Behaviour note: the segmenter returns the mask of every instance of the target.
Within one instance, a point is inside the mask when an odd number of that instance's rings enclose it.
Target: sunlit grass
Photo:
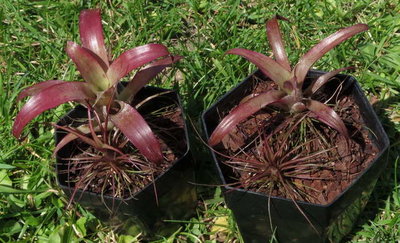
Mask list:
[[[301,55],[320,39],[341,28],[359,22],[367,23],[371,28],[368,32],[354,37],[337,47],[316,64],[315,69],[330,70],[351,65],[357,68],[352,74],[357,78],[371,99],[390,137],[392,146],[388,155],[389,166],[380,180],[365,211],[347,240],[384,242],[399,239],[400,204],[398,178],[400,123],[400,25],[399,4],[394,1],[334,1],[262,1],[201,1],[197,0],[133,1],[66,1],[52,1],[2,0],[0,12],[0,133],[0,241],[9,242],[32,240],[57,242],[72,240],[120,242],[134,242],[141,236],[122,236],[99,223],[94,217],[79,206],[66,210],[66,199],[55,183],[54,161],[51,155],[54,144],[50,122],[54,122],[72,106],[68,104],[46,113],[38,118],[28,126],[29,134],[24,143],[18,143],[11,135],[12,122],[21,105],[16,103],[15,98],[21,89],[35,83],[51,79],[82,80],[64,51],[67,40],[78,41],[78,12],[85,8],[101,7],[106,37],[106,43],[116,57],[124,50],[147,43],[159,42],[168,46],[173,53],[185,56],[164,82],[160,84],[161,78],[154,84],[179,90],[185,105],[186,112],[192,121],[197,121],[200,113],[256,68],[237,56],[224,56],[224,52],[230,48],[239,47],[270,54],[270,49],[266,40],[264,24],[266,20],[276,14],[286,16],[291,22],[281,24],[290,61],[294,64]],[[220,192],[213,193],[213,187],[203,188],[197,216],[189,220],[174,234],[157,242],[192,242],[209,240],[230,242],[239,241],[237,229],[231,214],[224,204]],[[202,155],[197,159],[199,163],[209,163],[207,157]],[[192,147],[203,145],[193,137]]]

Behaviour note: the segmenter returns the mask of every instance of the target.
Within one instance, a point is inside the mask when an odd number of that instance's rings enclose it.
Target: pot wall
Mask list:
[[[155,184],[158,201],[158,205],[155,195],[154,184],[147,185],[144,189],[131,197],[125,200],[81,190],[78,190],[73,200],[79,203],[102,221],[116,227],[116,228],[129,233],[137,233],[141,232],[147,235],[167,234],[179,226],[175,223],[165,223],[164,220],[181,220],[192,216],[197,203],[196,188],[193,183],[189,182],[195,182],[193,160],[192,155],[189,150],[189,143],[186,125],[184,123],[184,130],[186,141],[186,152],[166,171],[155,179]],[[57,167],[56,165],[58,183],[70,199],[74,189],[68,182],[68,175],[59,172],[67,168],[66,161],[61,158],[70,158],[75,150],[72,142],[61,149],[57,154]],[[58,125],[70,124],[74,125],[74,119],[78,118],[87,117],[87,112],[84,107],[78,106],[66,115],[59,121]],[[146,97],[166,90],[153,87],[146,87],[138,93],[137,97]],[[165,95],[169,98],[180,104],[179,96],[174,92]],[[55,136],[57,144],[65,135],[65,132],[57,130]]]
[[[232,210],[243,238],[247,242],[267,242],[274,234],[280,242],[323,242],[330,241],[337,242],[350,231],[358,216],[364,208],[380,174],[388,162],[380,158],[389,145],[389,140],[376,115],[357,82],[353,77],[346,75],[338,75],[339,80],[344,80],[343,90],[355,98],[357,104],[360,108],[365,125],[371,129],[371,137],[380,151],[374,160],[361,176],[352,183],[350,187],[331,203],[327,205],[320,205],[301,202],[297,202],[298,206],[302,209],[315,227],[316,231],[291,200],[276,197],[272,197],[262,194],[224,186],[225,198],[228,207]],[[250,94],[255,80],[252,74],[203,113],[202,118],[203,125],[207,139],[218,124],[221,113],[228,111],[238,104],[242,97]],[[211,151],[216,171],[220,178],[222,184],[227,184],[228,179],[224,173],[226,169],[218,160],[215,153]],[[316,77],[325,73],[318,71],[310,71],[307,77]],[[331,81],[325,89],[333,91],[338,83]],[[263,80],[267,79],[259,70],[253,74]]]

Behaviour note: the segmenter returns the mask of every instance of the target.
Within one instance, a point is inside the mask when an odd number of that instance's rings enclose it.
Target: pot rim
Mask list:
[[[85,193],[91,195],[99,195],[103,198],[107,199],[116,200],[127,201],[133,199],[139,194],[149,188],[154,186],[154,182],[157,187],[157,182],[161,177],[175,166],[179,162],[185,158],[188,154],[190,150],[190,145],[186,117],[179,94],[176,90],[172,89],[166,89],[158,87],[145,85],[141,90],[148,89],[152,89],[160,91],[158,92],[171,91],[176,96],[176,100],[178,105],[181,110],[181,116],[183,120],[183,127],[185,135],[186,145],[186,149],[184,153],[176,160],[171,163],[170,166],[159,175],[150,183],[137,192],[130,196],[126,198],[121,198],[108,195],[104,195],[86,190],[78,189],[76,191],[77,194]],[[59,186],[69,190],[75,190],[74,188],[64,184],[60,183],[58,175],[58,163],[56,163],[56,181]],[[63,117],[67,116],[71,113],[77,109],[86,109],[79,104],[72,109],[67,112]],[[56,160],[61,159],[57,152]],[[56,141],[57,132],[53,134]],[[63,119],[61,118],[58,122],[59,122]]]
[[[378,121],[378,129],[380,130],[382,137],[381,143],[383,144],[382,148],[378,147],[379,151],[375,156],[375,157],[369,164],[345,189],[330,202],[327,204],[320,204],[301,201],[296,200],[296,204],[297,203],[302,206],[311,206],[324,208],[328,208],[332,206],[338,202],[364,175],[366,173],[376,164],[389,147],[390,143],[389,139],[377,115],[369,104],[369,109],[373,119]],[[215,164],[220,178],[223,184],[221,185],[228,191],[238,191],[276,200],[281,200],[285,201],[292,202],[292,200],[287,198],[272,196],[260,192],[256,192],[240,188],[237,188],[226,185],[225,175],[223,174],[221,169],[219,163],[223,163],[217,159],[216,155],[212,149],[210,149],[211,154]],[[254,75],[256,75],[261,72],[258,68],[245,78],[238,84],[219,98],[208,108],[202,112],[201,117],[201,121],[205,132],[206,142],[209,138],[208,129],[206,121],[206,117],[208,112],[216,107],[218,103],[225,99],[232,91],[241,86]],[[364,94],[357,80],[353,76],[345,74],[340,74],[337,76],[348,78],[349,88],[352,84],[356,90],[362,94]],[[309,75],[311,71],[313,76],[315,73],[319,76],[326,73],[325,71],[311,69],[307,75]],[[365,94],[360,98],[365,101]]]

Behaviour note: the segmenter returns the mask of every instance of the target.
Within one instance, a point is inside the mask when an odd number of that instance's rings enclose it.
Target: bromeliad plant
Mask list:
[[[88,118],[79,127],[55,126],[67,132],[63,140],[57,145],[55,152],[70,142],[78,138],[99,152],[90,158],[78,158],[79,162],[106,162],[115,173],[125,178],[123,171],[118,169],[121,164],[127,163],[134,164],[138,169],[149,168],[160,165],[164,159],[160,144],[152,130],[140,113],[130,104],[138,91],[160,72],[181,58],[180,56],[173,56],[163,44],[148,44],[131,49],[123,53],[113,61],[109,61],[104,41],[100,10],[82,10],[79,19],[79,25],[81,46],[71,41],[67,43],[66,50],[68,55],[76,65],[85,82],[68,82],[60,80],[49,80],[24,89],[19,95],[17,101],[29,96],[31,97],[16,116],[12,132],[15,137],[20,138],[24,128],[31,120],[45,111],[71,101],[77,102],[88,109]],[[121,92],[117,87],[118,82],[125,76],[133,70],[141,67],[149,64],[137,73]],[[137,149],[144,158],[138,159],[127,155],[122,148],[129,142]],[[94,165],[82,166],[84,173],[91,174],[90,169],[94,169]],[[105,176],[100,172],[97,176]],[[110,177],[114,177],[113,172]]]
[[[222,120],[213,132],[209,139],[209,146],[215,146],[240,123],[261,109],[269,105],[274,105],[284,109],[292,113],[297,113],[308,111],[308,115],[322,122],[331,127],[347,138],[350,136],[344,123],[336,112],[331,108],[322,102],[312,99],[312,96],[325,84],[338,73],[351,68],[349,67],[339,69],[326,73],[311,83],[308,87],[304,87],[304,81],[308,72],[314,63],[318,60],[326,53],[342,42],[359,33],[367,30],[368,26],[364,24],[358,24],[340,30],[324,39],[305,54],[292,69],[285,51],[283,42],[278,23],[278,19],[287,20],[280,16],[276,16],[267,22],[266,26],[268,39],[270,43],[274,56],[276,60],[262,54],[245,49],[239,48],[232,49],[226,52],[228,54],[233,54],[242,56],[254,64],[268,77],[278,86],[278,88],[244,98],[241,103],[226,116]]]

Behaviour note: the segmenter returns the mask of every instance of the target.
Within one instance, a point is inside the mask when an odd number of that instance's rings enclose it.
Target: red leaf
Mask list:
[[[267,105],[277,102],[281,99],[286,95],[283,91],[276,90],[273,90],[262,93],[255,97],[250,99],[242,104],[239,105],[235,108],[225,117],[223,119],[215,129],[211,135],[208,142],[210,146],[214,146],[218,144],[221,140],[235,128],[237,124],[238,124]]]
[[[272,80],[283,90],[287,93],[291,93],[292,90],[293,89],[283,84],[287,81],[291,80],[292,76],[291,72],[287,71],[284,67],[271,58],[262,54],[252,51],[245,49],[240,48],[236,48],[230,50],[225,53],[228,54],[234,54],[239,55],[245,58],[254,64],[266,75]]]
[[[367,30],[368,26],[364,24],[358,24],[342,29],[338,31],[324,39],[316,45],[303,56],[300,60],[296,66],[295,71],[295,75],[300,88],[304,80],[307,73],[314,63],[322,57],[326,53],[342,42],[359,33]]]
[[[158,58],[169,55],[168,49],[164,45],[158,44],[148,44],[146,45],[140,46],[129,50],[123,53],[115,60],[113,62],[110,66],[107,72],[107,76],[113,86],[116,83],[123,77],[127,74],[134,69],[144,65]]]
[[[102,149],[105,145],[106,144],[101,144],[104,146],[100,147],[99,146],[94,139],[89,138],[85,136],[91,132],[88,124],[84,124],[76,128],[70,128],[62,126],[54,125],[60,129],[66,130],[68,133],[63,138],[56,146],[56,147],[53,152],[53,156],[54,155],[62,148],[66,145],[74,140],[79,138],[86,143],[98,149]],[[99,126],[96,126],[94,129],[95,133],[101,130]],[[108,124],[108,125],[107,129],[111,129],[113,128],[113,124]],[[101,125],[104,126],[104,124]]]
[[[110,119],[114,125],[120,129],[121,131],[129,140],[140,152],[144,156],[151,162],[155,164],[160,164],[163,160],[163,155],[158,141],[151,129],[147,123],[136,109],[135,109],[128,104],[120,101],[117,101],[121,107],[119,112],[114,115],[110,114]]]
[[[109,64],[108,57],[104,41],[103,30],[101,20],[100,9],[89,9],[87,10],[81,10],[79,18],[79,25],[80,37],[83,47],[89,49],[98,56],[99,56],[104,63],[108,68]]]
[[[45,111],[55,107],[61,104],[71,101],[76,101],[96,98],[94,96],[87,87],[87,84],[82,82],[65,82],[60,84],[54,85],[48,88],[43,90],[30,98],[17,115],[14,123],[12,132],[15,137],[19,138],[21,134],[23,129],[26,125],[29,122],[37,116]]]
[[[168,57],[158,60],[154,62],[144,69],[138,72],[134,77],[123,90],[117,99],[127,102],[125,103],[130,103],[135,95],[140,90],[146,85],[161,72],[167,67],[183,58],[182,56],[171,56],[173,57]]]
[[[349,138],[348,130],[347,129],[343,121],[337,113],[332,109],[325,104],[322,103],[314,100],[309,100],[306,104],[307,108],[311,111],[310,116],[322,122],[336,130],[341,134],[347,138]]]
[[[54,127],[65,131],[69,133],[57,144],[57,145],[54,151],[53,150],[53,155],[55,155],[59,150],[60,149],[70,142],[74,140],[79,138],[82,141],[95,148],[100,151],[102,148],[94,139],[87,137],[86,136],[87,133],[90,133],[90,130],[86,133],[79,130],[75,128],[73,128],[66,126],[60,126],[54,123]]]
[[[290,72],[291,70],[290,64],[285,50],[278,22],[278,18],[275,17],[273,18],[267,22],[266,26],[268,39],[269,41],[274,54],[274,56],[277,62],[288,71]],[[283,18],[279,18],[280,19],[285,19]]]
[[[341,68],[327,73],[320,76],[320,77],[310,84],[310,86],[304,91],[304,95],[307,96],[314,94],[317,91],[324,85],[329,81],[331,80],[331,78],[335,76],[345,70],[352,69],[355,67],[344,67],[346,68]]]
[[[83,77],[85,81],[89,84],[93,92],[101,91],[105,91],[111,86],[110,82],[107,77],[104,68],[99,61],[98,57],[93,52],[88,49],[81,47],[75,43],[69,41],[67,44],[66,51],[69,56],[73,61],[76,65],[79,71]]]
[[[64,136],[62,140],[58,143],[53,151],[53,156],[55,156],[59,150],[69,143],[78,138],[78,136],[73,133],[68,133],[68,134]],[[93,140],[93,144],[95,144],[94,142]]]
[[[50,80],[42,82],[41,82],[26,88],[20,92],[17,98],[17,102],[28,96],[32,96],[35,95],[45,89],[58,84],[63,83],[66,81],[58,80]]]

